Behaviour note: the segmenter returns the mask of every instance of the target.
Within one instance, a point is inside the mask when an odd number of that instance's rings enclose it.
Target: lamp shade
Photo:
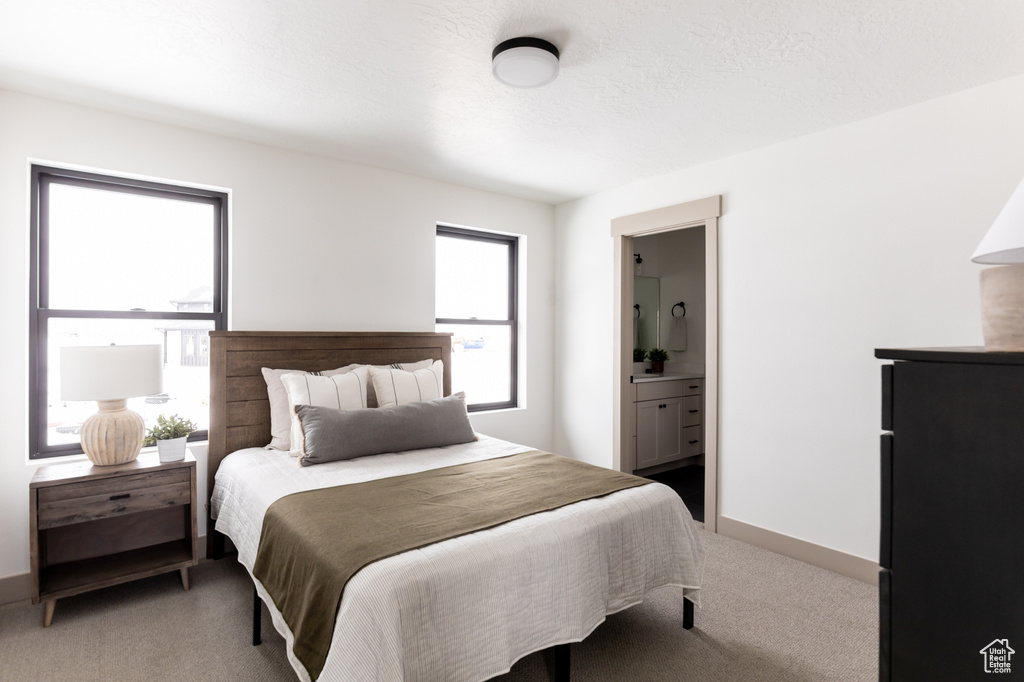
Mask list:
[[[60,354],[61,400],[82,401],[93,400],[102,401],[117,400],[160,393],[163,389],[162,345],[111,345],[86,347],[61,347]]]
[[[987,264],[1007,264],[1024,263],[1024,180],[1018,186],[988,231],[972,256],[972,261]]]

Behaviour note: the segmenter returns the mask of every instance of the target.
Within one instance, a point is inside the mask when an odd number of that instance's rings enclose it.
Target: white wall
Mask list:
[[[478,431],[547,449],[552,448],[553,240],[553,208],[549,205],[198,132],[0,90],[0,318],[3,330],[0,340],[0,429],[6,446],[0,460],[0,578],[28,571],[28,484],[37,464],[27,464],[28,250],[29,159],[227,188],[231,193],[230,317],[232,329],[301,330],[432,330],[434,317],[434,228],[441,222],[527,235],[522,261],[526,270],[524,321],[526,409],[472,417]],[[199,492],[206,493],[205,461],[200,462]]]
[[[604,465],[611,464],[613,259],[609,225],[611,218],[718,194],[724,195],[720,239],[721,385],[720,513],[731,518],[870,559],[877,559],[879,512],[880,363],[872,358],[875,347],[981,345],[977,270],[969,260],[973,250],[1024,174],[1024,76],[1007,80],[770,147],[611,190],[557,207],[556,404],[562,406],[555,432],[555,450]]]

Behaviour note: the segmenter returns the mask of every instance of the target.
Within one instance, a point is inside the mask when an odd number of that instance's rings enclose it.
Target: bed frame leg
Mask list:
[[[684,604],[683,627],[685,629],[692,629],[694,626],[694,605],[692,601],[684,598]]]
[[[261,625],[262,603],[255,585],[253,586],[253,619],[252,642],[253,646],[257,646],[261,644]]]
[[[571,657],[570,650],[570,644],[565,644],[557,645],[553,647],[554,655],[554,682],[570,682]]]

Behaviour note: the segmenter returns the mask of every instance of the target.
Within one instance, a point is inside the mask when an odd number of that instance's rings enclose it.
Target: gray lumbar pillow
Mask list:
[[[295,412],[300,421],[305,443],[305,452],[299,463],[304,466],[377,454],[436,447],[475,441],[477,437],[468,418],[464,393],[459,392],[443,399],[416,402],[381,408],[340,410],[332,408],[306,405],[295,405]]]

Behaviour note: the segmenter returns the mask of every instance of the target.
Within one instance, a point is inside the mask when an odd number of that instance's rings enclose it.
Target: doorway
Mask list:
[[[613,420],[613,464],[618,470],[632,473],[639,469],[648,474],[671,468],[672,464],[650,467],[660,461],[644,437],[653,427],[666,442],[678,437],[679,448],[700,448],[703,454],[704,522],[707,529],[716,533],[718,517],[718,397],[719,393],[718,300],[718,219],[721,214],[721,195],[614,219],[611,226],[615,252],[615,293],[618,313],[615,317],[614,354],[614,379],[616,387],[613,403],[618,419]],[[674,353],[675,367],[671,357],[664,375],[640,375],[640,365],[634,365],[635,318],[634,279],[636,272],[634,238],[703,227],[704,265],[703,338],[697,339],[704,352],[703,363],[688,363],[685,353]],[[685,423],[686,413],[693,412],[694,400],[701,401],[700,443],[695,446],[694,427]],[[674,323],[666,312],[673,305],[671,315],[678,315],[674,301],[661,301],[661,316],[669,325]],[[670,460],[693,456],[697,451],[673,452],[670,446],[665,459]],[[656,407],[667,407],[654,412],[646,409],[649,396],[657,396]],[[664,329],[658,338],[659,344],[667,343],[668,331]],[[668,421],[653,426],[647,419],[664,419],[668,415]]]

